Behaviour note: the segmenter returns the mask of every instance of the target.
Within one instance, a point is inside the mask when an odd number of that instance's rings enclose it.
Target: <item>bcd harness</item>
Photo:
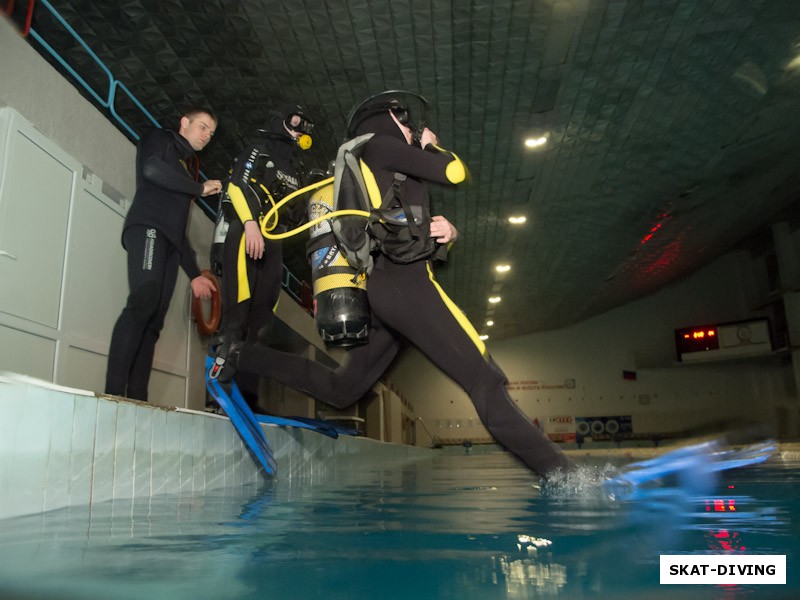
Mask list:
[[[325,220],[331,220],[331,232],[318,236],[309,242],[307,252],[331,245],[331,237],[356,273],[352,281],[369,275],[373,267],[373,253],[378,249],[394,262],[405,264],[431,256],[437,251],[435,241],[429,237],[431,218],[429,212],[424,206],[409,205],[403,197],[402,188],[408,176],[394,172],[392,185],[381,199],[374,176],[362,159],[365,147],[374,134],[368,133],[343,143],[338,149],[333,176],[288,195],[268,212],[262,221],[262,234],[269,239],[283,239],[297,234]],[[334,188],[333,212],[319,217],[285,233],[273,233],[266,230],[265,224],[274,220],[276,212],[297,197],[331,184]]]

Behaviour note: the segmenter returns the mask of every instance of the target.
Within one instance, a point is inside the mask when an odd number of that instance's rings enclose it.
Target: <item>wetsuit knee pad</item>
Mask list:
[[[128,308],[136,320],[142,322],[147,322],[158,309],[161,292],[161,287],[157,281],[147,281],[131,292],[128,303]]]

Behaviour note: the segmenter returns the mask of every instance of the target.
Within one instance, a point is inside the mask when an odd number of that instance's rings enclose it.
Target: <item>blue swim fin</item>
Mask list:
[[[245,445],[267,474],[274,475],[277,470],[277,465],[268,441],[255,416],[243,398],[235,382],[230,383],[230,394],[217,380],[210,377],[211,370],[214,365],[215,358],[208,356],[205,363],[206,373],[206,387],[213,398],[228,416]]]
[[[648,482],[653,482],[672,475],[688,480],[693,477],[700,478],[722,471],[761,463],[767,460],[776,450],[778,445],[773,441],[769,440],[737,449],[720,450],[717,440],[683,447],[649,460],[633,463],[627,466],[616,476],[605,481],[605,489],[615,497],[624,497],[634,495],[637,487]]]
[[[317,423],[309,422],[298,417],[284,417],[269,415],[264,415],[260,414],[256,416],[258,422],[266,424],[284,427],[292,427],[312,430],[332,438],[338,438],[338,433],[334,427],[329,426],[323,421]]]
[[[304,418],[298,417],[282,417],[258,414],[253,416],[260,423],[309,429],[313,430],[333,438],[337,438],[338,434],[335,429],[324,422],[313,423]],[[231,391],[231,397],[232,401],[241,406],[249,408],[239,388],[234,384]]]
[[[315,419],[304,417],[291,417],[294,419],[314,425],[318,427],[323,427],[328,428],[334,431],[339,435],[362,436],[363,434],[360,430],[336,424],[330,421],[319,419]]]

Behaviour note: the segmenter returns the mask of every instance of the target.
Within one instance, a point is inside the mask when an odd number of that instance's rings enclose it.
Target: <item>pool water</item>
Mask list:
[[[660,487],[631,501],[609,499],[599,483],[608,464],[588,464],[579,481],[540,490],[538,480],[505,453],[442,452],[429,461],[355,469],[332,485],[303,480],[276,480],[265,490],[241,489],[98,504],[0,521],[0,599],[234,599],[379,598],[383,599],[630,598],[800,598],[800,529],[796,515],[800,509],[800,464],[773,463],[726,472],[711,493],[695,497],[676,488]],[[659,554],[723,554],[786,554],[788,584],[755,586],[659,585]]]

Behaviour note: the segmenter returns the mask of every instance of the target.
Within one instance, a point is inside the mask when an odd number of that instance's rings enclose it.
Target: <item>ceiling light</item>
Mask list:
[[[526,217],[521,215],[513,215],[515,216],[510,216],[508,219],[509,223],[514,224],[522,224],[526,222]]]
[[[499,303],[501,301],[501,297],[499,296],[493,296],[488,298],[488,301],[493,304]]]
[[[481,340],[487,340],[489,336],[485,334],[483,334],[479,336],[480,341]]]
[[[506,264],[500,264],[495,267],[495,270],[500,273],[504,273],[510,271],[511,267],[510,265]]]
[[[529,138],[525,140],[525,146],[531,148],[538,147],[544,145],[547,141],[547,137],[542,136],[537,138]]]
[[[494,325],[494,321],[490,320],[489,320],[487,321],[486,322],[486,326],[490,327]]]

